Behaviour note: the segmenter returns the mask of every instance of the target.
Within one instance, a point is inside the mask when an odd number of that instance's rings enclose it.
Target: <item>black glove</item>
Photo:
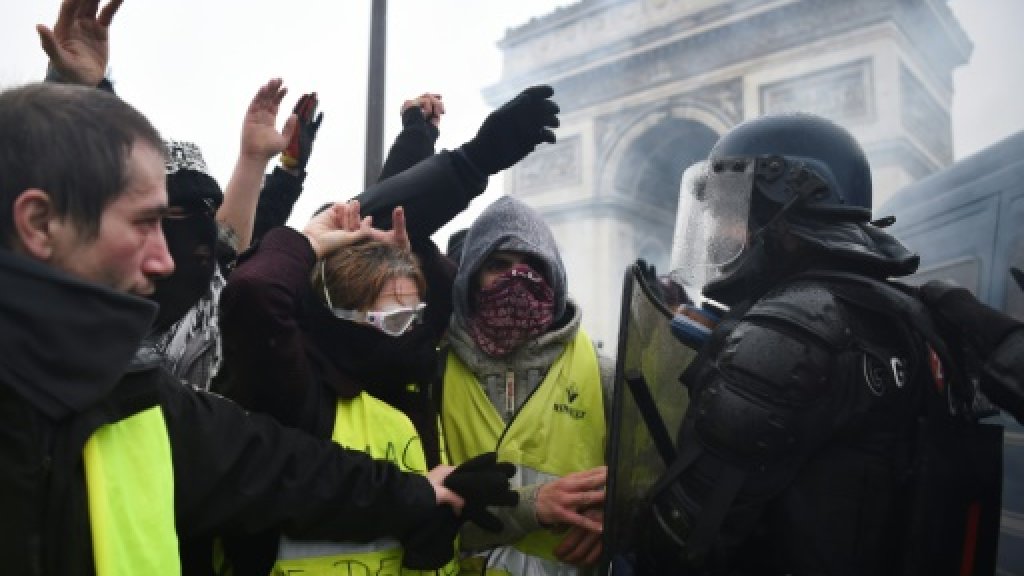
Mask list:
[[[463,521],[471,521],[483,529],[493,532],[502,531],[503,523],[485,508],[489,506],[514,506],[518,504],[518,493],[510,489],[509,480],[516,472],[515,466],[507,462],[497,462],[495,452],[488,452],[475,457],[465,462],[453,470],[444,480],[444,486],[461,496],[465,502],[461,517]]]
[[[297,115],[298,121],[296,129],[284,151],[281,155],[281,164],[286,168],[300,173],[304,172],[312,150],[312,146],[323,117],[323,112],[317,114],[318,100],[316,92],[302,95],[295,106],[292,112]]]
[[[443,505],[437,507],[428,519],[401,540],[403,551],[402,567],[414,570],[438,570],[455,556],[454,541],[462,521],[458,519],[450,506]]]
[[[554,143],[556,139],[551,129],[559,126],[557,115],[559,108],[550,98],[554,92],[550,86],[542,85],[528,88],[493,112],[486,118],[475,137],[463,145],[462,149],[471,162],[484,173],[492,175],[513,165],[533,151],[537,144],[544,142]]]
[[[945,323],[947,329],[952,329],[984,359],[990,356],[1009,333],[1024,326],[1014,319],[985,305],[966,289],[949,280],[933,280],[921,286],[919,293],[921,298],[933,313]]]
[[[647,287],[654,299],[663,303],[667,303],[666,296],[663,291],[663,287],[653,264],[648,264],[645,259],[640,258],[636,261],[635,265],[640,273],[640,278]]]
[[[488,452],[473,458],[459,466],[448,475],[443,483],[447,488],[460,495],[465,502],[461,516],[457,517],[449,505],[438,506],[428,519],[401,540],[404,552],[403,567],[415,570],[437,570],[454,557],[454,543],[458,530],[465,521],[472,521],[485,530],[497,532],[504,526],[499,519],[486,510],[486,506],[516,506],[519,494],[509,489],[509,478],[515,474],[515,465],[506,462],[496,463],[496,453]]]

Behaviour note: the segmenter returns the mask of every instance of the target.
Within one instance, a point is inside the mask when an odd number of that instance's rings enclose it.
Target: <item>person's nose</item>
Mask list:
[[[165,277],[172,274],[175,267],[173,259],[169,252],[164,234],[162,230],[157,234],[153,235],[147,255],[143,262],[143,272],[150,277]]]

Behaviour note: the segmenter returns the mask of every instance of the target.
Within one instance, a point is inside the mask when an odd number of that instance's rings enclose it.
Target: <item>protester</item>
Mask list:
[[[361,301],[352,298],[353,282],[330,281],[336,292],[333,297],[308,282],[319,273],[306,240],[292,230],[273,230],[255,253],[243,260],[224,297],[224,321],[228,336],[228,364],[237,382],[224,391],[252,409],[269,411],[290,424],[313,428],[321,436],[335,435],[344,423],[334,415],[343,413],[338,402],[366,390],[413,421],[428,461],[440,458],[436,413],[427,393],[436,373],[436,347],[447,325],[451,307],[451,287],[455,269],[432,242],[429,236],[459,212],[487,185],[484,176],[512,165],[548,137],[543,130],[557,124],[557,108],[549,99],[551,89],[529,89],[486,119],[476,137],[458,150],[442,153],[407,169],[402,165],[431,150],[437,130],[421,130],[425,121],[434,127],[442,108],[438,95],[428,94],[402,104],[406,138],[397,140],[385,164],[384,179],[346,208],[335,206],[317,216],[363,204],[376,225],[390,227],[392,235],[403,227],[406,212],[417,216],[409,219],[409,244],[421,267],[406,278],[424,277],[427,304],[423,324],[394,339],[370,327],[334,317],[335,300],[358,310],[372,302],[368,295]],[[437,528],[438,539],[424,543],[423,550],[451,552],[445,543],[460,523],[451,521]],[[336,266],[349,269],[354,266],[346,253],[328,257],[327,278],[339,278]]]
[[[331,206],[314,217],[301,234],[287,228],[272,230],[253,254],[247,255],[234,273],[225,294],[223,322],[230,349],[227,369],[234,379],[220,390],[251,410],[269,414],[284,423],[347,446],[365,449],[375,457],[390,458],[404,469],[422,472],[442,462],[437,417],[427,393],[436,371],[436,347],[450,312],[450,289],[427,285],[425,277],[438,278],[442,258],[427,260],[432,269],[425,275],[411,249],[400,208],[396,210],[392,231],[385,233],[361,222],[358,202]],[[394,542],[377,542],[375,548],[364,544],[300,542],[272,533],[245,538],[232,535],[224,539],[230,562],[239,573],[267,573],[276,560],[276,570],[309,569],[322,563],[357,562],[377,567],[405,562],[408,568],[424,566],[423,551],[404,551]],[[438,95],[426,94],[402,104],[404,129],[391,148],[381,178],[403,171],[432,153],[438,130],[430,118],[441,113]],[[450,540],[446,544],[448,555],[436,560],[456,570]],[[327,223],[337,220],[349,235],[339,236]],[[392,331],[391,323],[401,320],[403,325]],[[370,318],[379,319],[380,325],[367,324]]]
[[[481,570],[483,565],[512,574],[576,574],[571,564],[590,565],[597,561],[601,550],[601,507],[604,502],[606,423],[613,369],[609,362],[599,358],[593,343],[581,328],[582,310],[568,297],[565,270],[552,233],[537,212],[511,197],[502,197],[486,209],[470,227],[461,248],[461,259],[454,285],[454,312],[447,336],[451,347],[446,357],[441,397],[443,432],[454,463],[497,449],[501,458],[516,463],[519,472],[514,480],[520,493],[520,506],[495,512],[505,525],[497,536],[481,533],[468,526],[463,531],[463,549],[483,551],[481,556],[464,561],[464,569]]]
[[[274,128],[279,106],[286,92],[280,79],[272,79],[257,92],[245,113],[239,155],[224,194],[206,165],[198,146],[190,142],[168,141],[167,186],[171,210],[163,224],[169,248],[177,264],[175,273],[157,281],[157,289],[150,297],[160,305],[158,317],[139,354],[161,356],[167,368],[193,389],[207,390],[221,363],[221,344],[219,336],[217,302],[227,274],[238,252],[270,227],[283,225],[300,193],[306,165],[322,115],[314,116],[317,102],[314,94],[302,97],[281,133]],[[122,2],[113,0],[99,10],[99,3],[85,0],[65,0],[52,30],[43,25],[37,26],[42,46],[49,57],[47,80],[113,89],[104,77],[109,57],[109,26]],[[263,174],[270,159],[287,148],[289,167],[276,168],[264,181]]]
[[[239,248],[248,245],[255,215],[259,183],[268,160],[282,149],[286,141],[297,131],[295,116],[290,120],[282,134],[274,126],[279,104],[286,92],[278,78],[261,87],[248,107],[243,124],[240,154],[226,193],[222,193],[206,165],[198,146],[188,142],[168,141],[167,185],[170,210],[162,225],[169,249],[176,262],[175,273],[156,281],[156,289],[150,298],[161,305],[151,333],[144,342],[142,353],[161,355],[167,368],[193,389],[207,390],[221,363],[222,352],[218,319],[218,305],[226,274]]]
[[[217,396],[186,391],[156,364],[131,363],[142,337],[149,330],[156,307],[144,298],[173,267],[159,224],[167,209],[162,139],[143,116],[110,94],[92,89],[46,84],[10,89],[0,94],[0,229],[3,239],[0,266],[6,288],[0,296],[0,338],[6,352],[0,360],[0,407],[4,465],[0,480],[5,514],[0,522],[1,547],[11,572],[52,574],[179,573],[178,542],[221,529],[258,530],[280,524],[297,537],[368,540],[384,536],[406,539],[443,512],[439,503],[461,507],[463,500],[442,485],[452,468],[440,465],[425,476],[401,473],[395,466],[308,436],[245,412]],[[469,475],[492,482],[498,469],[492,466]],[[489,503],[466,501],[471,508]]]

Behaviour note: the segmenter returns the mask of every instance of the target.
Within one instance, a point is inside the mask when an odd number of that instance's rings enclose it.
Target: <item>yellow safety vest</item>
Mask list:
[[[601,380],[596,354],[588,336],[581,328],[549,370],[545,378],[507,426],[469,368],[451,351],[447,357],[442,402],[442,422],[449,453],[454,463],[458,464],[487,451],[496,450],[499,460],[518,464],[524,485],[550,480],[573,472],[591,469],[604,463],[606,427]],[[513,545],[519,553],[557,563],[553,551],[564,536],[543,529],[526,535]],[[511,564],[501,561],[506,567],[505,573],[519,574],[520,567],[527,559],[520,558]],[[466,560],[467,571],[479,573],[478,560]],[[499,549],[500,554],[491,553],[493,558],[516,553]],[[502,571],[488,570],[488,574],[500,574]]]
[[[156,406],[119,421],[105,425],[96,430],[86,442],[83,453],[95,571],[98,576],[129,576],[141,574],[164,576],[180,576],[181,570],[175,521],[173,466],[169,440],[161,408]]]
[[[397,540],[384,538],[368,543],[359,543],[293,540],[282,536],[279,546],[278,559],[273,571],[274,576],[351,576],[427,576],[453,576],[458,573],[458,563],[454,557],[447,565],[436,571],[417,571],[402,568],[402,548]],[[347,448],[365,451],[371,457],[390,461],[406,472],[425,474],[427,470],[426,458],[418,433],[410,420],[400,411],[366,393],[362,392],[352,400],[338,400],[332,437],[334,442]]]

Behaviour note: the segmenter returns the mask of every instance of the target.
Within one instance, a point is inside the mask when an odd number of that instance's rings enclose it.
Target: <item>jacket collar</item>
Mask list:
[[[0,383],[11,387],[47,416],[56,420],[88,409],[110,393],[128,368],[137,349],[155,317],[156,305],[148,300],[115,291],[71,277],[54,268],[5,249],[0,249],[0,320]]]

